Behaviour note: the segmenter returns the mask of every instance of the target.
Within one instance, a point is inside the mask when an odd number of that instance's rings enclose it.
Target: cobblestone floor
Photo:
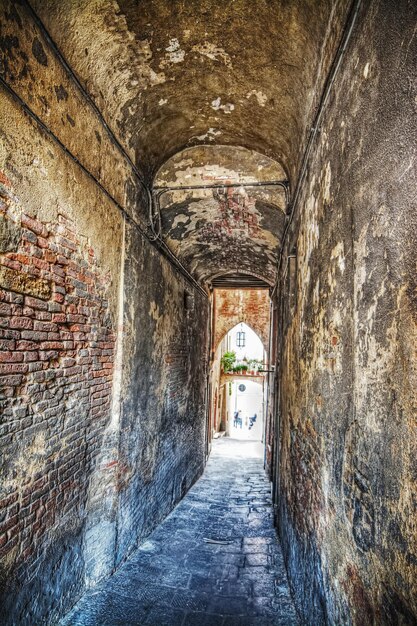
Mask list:
[[[137,626],[142,625],[165,626],[264,626],[269,625],[294,626],[298,624],[288,585],[281,552],[272,524],[270,487],[263,470],[259,444],[222,439],[214,442],[213,451],[203,476],[192,488],[178,506],[115,574],[86,594],[62,622],[60,626]],[[214,540],[220,540],[225,543],[209,543]]]

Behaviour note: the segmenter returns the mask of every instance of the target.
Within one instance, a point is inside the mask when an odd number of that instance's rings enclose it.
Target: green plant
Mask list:
[[[263,361],[256,359],[252,359],[250,362],[250,369],[254,371],[258,371],[262,370],[263,366]]]
[[[225,352],[222,356],[220,361],[222,369],[223,369],[224,373],[227,373],[233,370],[234,365],[236,361],[236,353],[233,351],[228,351],[230,352]]]
[[[242,364],[240,367],[241,371],[244,373],[246,373],[248,371],[249,367],[247,364]]]

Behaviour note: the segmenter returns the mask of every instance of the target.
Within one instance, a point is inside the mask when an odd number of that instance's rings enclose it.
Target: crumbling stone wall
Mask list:
[[[296,249],[296,270],[291,277],[290,262],[283,262],[280,288],[284,304],[281,336],[279,507],[279,527],[291,581],[307,624],[406,625],[417,624],[415,493],[416,489],[415,355],[411,348],[415,334],[415,275],[412,261],[416,247],[416,223],[414,179],[415,92],[411,86],[415,40],[411,4],[381,0],[372,4],[363,3],[357,24],[338,75],[312,153],[286,247],[285,259]]]

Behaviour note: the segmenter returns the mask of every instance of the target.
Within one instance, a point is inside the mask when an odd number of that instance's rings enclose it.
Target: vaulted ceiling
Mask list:
[[[162,231],[169,247],[201,282],[206,283],[220,274],[250,274],[258,277],[270,284],[274,282],[278,251],[285,220],[286,192],[286,177],[282,166],[268,157],[241,147],[219,146],[200,146],[187,149],[177,154],[165,163],[156,176],[154,198],[158,201],[161,212]]]
[[[347,14],[349,0],[70,0],[29,0],[68,62],[101,111],[106,121],[149,182],[168,187],[207,182],[232,184],[287,179],[294,185],[308,134]],[[166,243],[199,279],[206,282],[220,273],[242,268],[273,282],[285,210],[285,190],[278,186],[237,190],[233,188],[167,192],[160,197],[163,233]]]

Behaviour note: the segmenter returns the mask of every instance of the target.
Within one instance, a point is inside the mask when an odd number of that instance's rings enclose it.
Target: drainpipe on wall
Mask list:
[[[211,384],[210,380],[211,376],[211,368],[214,356],[214,351],[213,347],[214,339],[215,322],[214,318],[215,312],[215,291],[212,289],[210,300],[210,310],[208,322],[208,347],[207,360],[206,391],[205,414],[205,461],[207,461],[211,451]]]
[[[267,436],[271,428],[271,421],[269,417],[269,413],[270,397],[272,387],[271,386],[270,373],[268,373],[266,399],[264,417],[264,430],[263,434],[264,448],[264,469],[266,468],[267,458],[267,447],[268,445]],[[268,353],[267,362],[271,363],[272,356],[273,352],[272,350],[273,330],[273,303],[271,298],[270,303],[269,328]]]

